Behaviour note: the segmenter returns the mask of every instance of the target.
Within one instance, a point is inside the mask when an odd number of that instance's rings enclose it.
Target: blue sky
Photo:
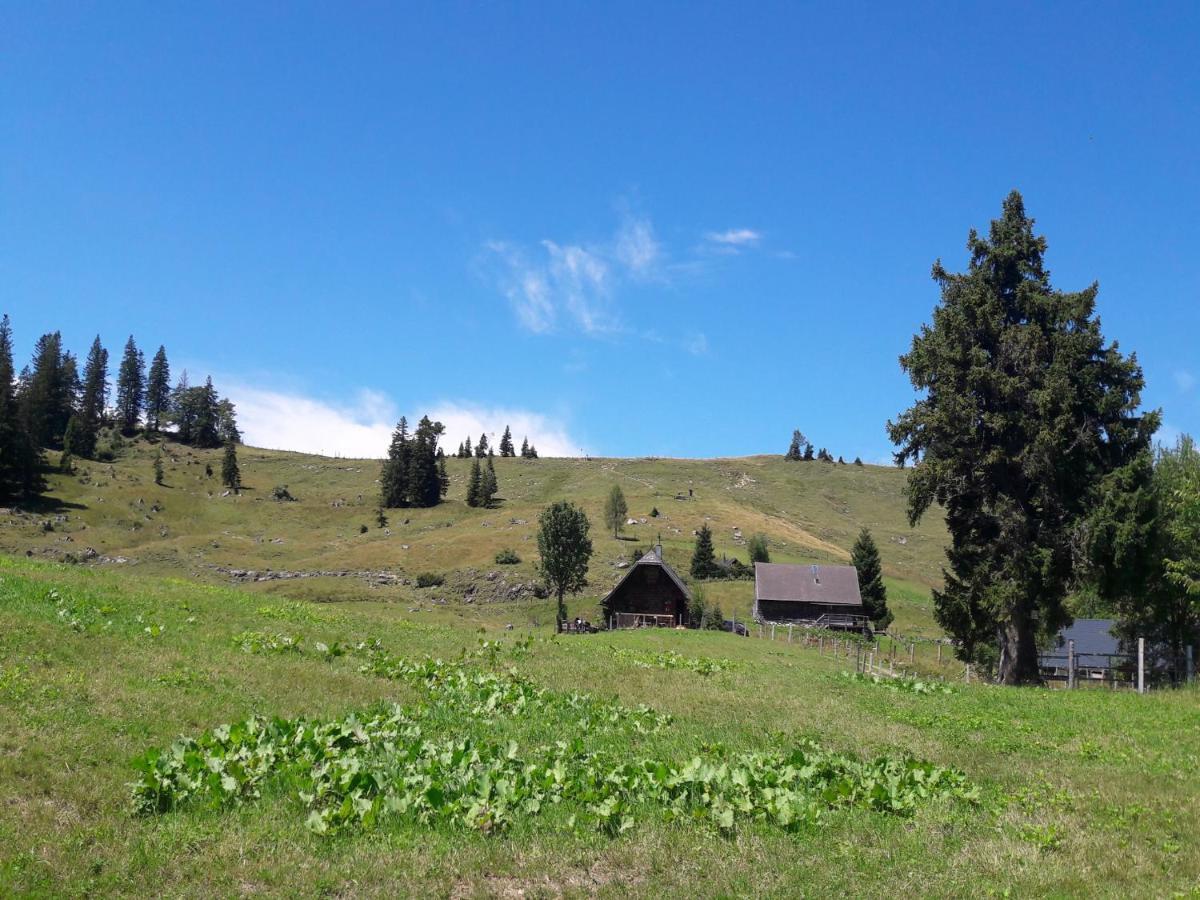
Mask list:
[[[883,425],[914,398],[896,360],[938,299],[930,264],[964,267],[967,229],[986,225],[1015,186],[1050,243],[1048,262],[1060,289],[1100,282],[1099,309],[1107,336],[1139,354],[1148,380],[1145,403],[1164,408],[1165,434],[1200,431],[1200,57],[1198,4],[640,4],[6,4],[0,7],[0,289],[23,359],[39,333],[58,328],[81,355],[98,331],[115,357],[131,331],[149,352],[164,342],[176,372],[209,373],[238,402],[248,440],[270,446],[381,455],[395,417],[434,411],[450,426],[450,441],[510,422],[547,452],[695,456],[782,452],[794,426],[836,454],[881,461],[890,452]]]

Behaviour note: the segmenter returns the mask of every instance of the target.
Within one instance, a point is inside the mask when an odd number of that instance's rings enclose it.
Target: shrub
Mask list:
[[[283,502],[293,502],[297,499],[289,492],[287,484],[283,485],[278,485],[272,488],[271,495],[272,499]]]
[[[369,530],[367,525],[364,524],[360,525],[359,534],[366,534]]]
[[[519,564],[521,560],[518,554],[510,548],[505,548],[498,552],[495,557],[495,563],[503,565],[512,565]]]
[[[660,512],[658,511],[657,507],[653,507],[650,513],[650,517],[656,518],[660,516]]]
[[[434,587],[443,585],[445,580],[443,575],[438,573],[426,572],[417,575],[416,580],[416,584],[418,588]]]
[[[748,550],[751,564],[758,562],[769,563],[770,559],[768,546],[766,537],[760,533],[756,533],[750,539],[748,543]]]

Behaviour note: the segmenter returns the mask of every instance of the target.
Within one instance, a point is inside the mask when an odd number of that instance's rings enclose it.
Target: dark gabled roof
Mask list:
[[[632,566],[628,570],[618,583],[605,596],[601,602],[607,601],[640,567],[647,566],[657,567],[663,570],[678,587],[686,598],[690,601],[692,596],[689,590],[671,567],[661,558],[661,549],[654,548],[649,551]]]
[[[1108,654],[1116,655],[1122,652],[1119,640],[1112,632],[1115,621],[1110,619],[1076,619],[1073,624],[1061,630],[1056,637],[1053,648],[1040,656],[1040,665],[1047,667],[1065,667],[1069,640],[1075,640],[1076,666],[1087,668],[1108,668],[1110,662]]]
[[[755,566],[755,600],[831,605],[862,606],[862,601],[858,581],[857,570],[852,566],[775,564],[758,562]]]

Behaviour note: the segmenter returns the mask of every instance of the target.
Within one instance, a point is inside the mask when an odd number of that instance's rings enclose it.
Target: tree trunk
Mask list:
[[[564,592],[559,590],[557,597],[556,632],[561,633],[566,617],[566,612],[564,598]]]
[[[1006,685],[1041,684],[1036,638],[1036,634],[1029,606],[1024,604],[1021,608],[1014,610],[1011,619],[1002,626],[999,633],[1001,655],[1000,659],[999,682]]]

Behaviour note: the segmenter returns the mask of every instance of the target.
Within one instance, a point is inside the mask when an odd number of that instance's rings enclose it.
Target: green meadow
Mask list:
[[[141,443],[112,466],[88,463],[73,476],[55,476],[45,509],[4,517],[0,563],[0,894],[503,896],[875,896],[1186,896],[1200,891],[1200,699],[1193,690],[1149,694],[1002,688],[955,680],[952,667],[924,666],[901,684],[853,677],[854,661],[795,644],[712,632],[647,631],[555,637],[550,601],[496,589],[532,581],[534,520],[544,502],[564,495],[581,501],[594,522],[593,584],[572,606],[587,615],[631,548],[662,538],[668,560],[685,570],[694,528],[707,520],[722,554],[746,556],[739,534],[766,533],[775,560],[840,561],[864,523],[879,540],[900,631],[937,636],[928,601],[945,535],[934,517],[912,530],[903,518],[902,473],[888,468],[786,463],[776,457],[729,460],[497,460],[502,504],[476,511],[460,503],[465,464],[451,460],[451,500],[434,510],[389,510],[386,531],[373,520],[377,464],[243,449],[244,494],[227,497],[203,468],[212,456],[171,445],[164,487],[152,484],[152,448]],[[620,482],[637,523],[619,541],[598,526],[603,493]],[[728,613],[748,613],[751,582],[709,584]],[[255,580],[229,572],[270,570],[311,576]],[[416,588],[420,572],[444,574],[444,586]],[[522,557],[515,567],[493,563],[504,547]],[[285,483],[296,502],[267,499]]]

